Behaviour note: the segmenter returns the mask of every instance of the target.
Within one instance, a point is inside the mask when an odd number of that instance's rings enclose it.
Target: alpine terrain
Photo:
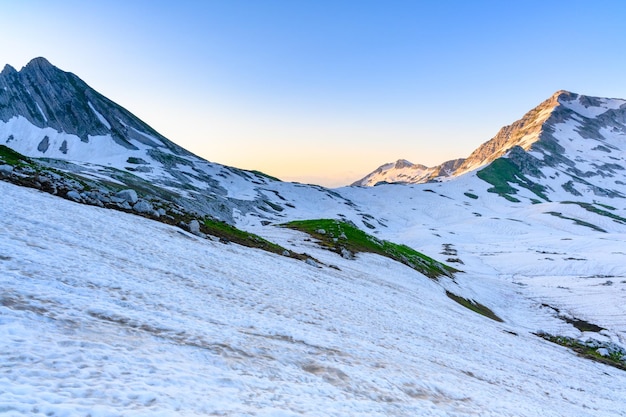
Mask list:
[[[402,160],[384,165],[353,186],[330,190],[320,186],[283,182],[259,172],[243,170],[208,161],[181,148],[71,74],[60,69],[38,57],[18,71],[7,65],[0,77],[0,415],[15,416],[310,416],[626,416],[626,100],[588,97],[561,90],[475,150],[469,157],[429,168]]]

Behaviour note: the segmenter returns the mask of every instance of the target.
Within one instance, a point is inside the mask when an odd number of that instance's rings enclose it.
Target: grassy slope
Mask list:
[[[4,145],[0,145],[0,160],[7,164],[14,166],[27,165],[31,163],[31,160],[23,155]]]
[[[521,202],[516,198],[511,196],[511,194],[516,194],[517,190],[510,185],[512,183],[516,184],[531,191],[540,198],[545,201],[550,201],[544,193],[545,187],[533,182],[523,175],[517,166],[512,162],[506,158],[500,158],[495,160],[490,164],[481,170],[477,172],[477,176],[481,179],[491,184],[493,187],[488,189],[489,192],[496,193],[510,201],[515,202]]]
[[[381,255],[402,263],[416,270],[433,279],[445,276],[451,277],[457,270],[433,259],[405,245],[401,245],[378,239],[364,232],[351,224],[337,220],[326,219],[292,221],[282,226],[305,232],[318,240],[321,246],[345,256],[351,253],[367,252]]]

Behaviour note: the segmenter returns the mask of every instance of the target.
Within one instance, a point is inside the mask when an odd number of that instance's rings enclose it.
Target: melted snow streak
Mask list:
[[[496,309],[507,323],[497,323],[471,312],[447,298],[443,287],[406,267],[375,255],[362,255],[354,262],[304,243],[297,232],[278,229],[268,233],[340,268],[319,268],[268,253],[196,238],[178,229],[127,214],[84,206],[0,181],[0,416],[199,416],[203,415],[254,416],[468,416],[624,416],[626,373],[582,358],[531,334],[539,325],[549,331],[565,325],[524,295],[521,287],[495,275],[491,266],[466,266],[484,276],[457,276],[458,284],[445,284],[452,291],[481,296],[480,301]],[[476,252],[495,249],[467,242],[458,245],[460,257],[471,244]],[[541,285],[536,287],[550,294],[558,294]],[[524,277],[534,276],[530,265]]]

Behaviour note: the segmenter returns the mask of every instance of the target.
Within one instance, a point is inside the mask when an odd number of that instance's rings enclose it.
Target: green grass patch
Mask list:
[[[0,145],[0,159],[7,164],[14,166],[18,166],[31,165],[32,163],[31,159],[4,145]]]
[[[545,213],[545,214],[549,214],[560,218],[573,221],[576,224],[582,226],[587,227],[600,232],[607,233],[607,231],[595,225],[576,218],[568,217],[563,215],[559,212],[550,211]]]
[[[255,234],[244,231],[226,223],[214,219],[206,218],[201,225],[201,232],[219,238],[224,241],[236,243],[246,247],[257,248],[270,252],[283,255],[287,252],[293,257],[300,259],[299,256],[279,245],[271,242]]]
[[[473,300],[467,299],[454,294],[446,290],[446,295],[451,299],[470,310],[474,312],[484,316],[498,322],[503,322],[503,320],[495,314],[492,310],[485,306]]]
[[[507,158],[498,158],[486,167],[476,173],[478,177],[492,185],[493,187],[489,188],[488,192],[495,193],[508,200],[514,202],[521,202],[516,198],[511,196],[511,194],[516,194],[517,190],[511,186],[512,183],[516,184],[531,191],[540,198],[545,201],[550,201],[544,193],[546,189],[545,187],[532,181],[525,177],[518,167]]]
[[[258,176],[264,177],[271,180],[278,182],[282,182],[280,179],[265,173],[257,170],[252,170],[248,172],[250,172]]]
[[[432,279],[437,279],[442,276],[453,277],[454,273],[459,271],[433,259],[405,245],[402,245],[379,239],[366,233],[350,223],[331,219],[310,220],[292,221],[281,226],[307,233],[319,241],[320,246],[346,257],[361,252],[374,253],[387,257],[402,263],[418,271]]]
[[[604,356],[599,353],[596,346],[589,346],[573,338],[562,336],[556,336],[545,333],[536,333],[536,335],[551,342],[568,348],[576,352],[582,357],[612,366],[622,370],[626,371],[626,357],[623,353],[617,352],[613,352],[607,356]]]
[[[617,222],[622,224],[626,224],[626,218],[622,217],[610,212],[603,209],[597,207],[592,204],[583,202],[565,201],[561,204],[574,204],[579,206],[590,212],[610,218]],[[596,204],[598,205],[615,211],[615,208],[613,207],[600,204]]]

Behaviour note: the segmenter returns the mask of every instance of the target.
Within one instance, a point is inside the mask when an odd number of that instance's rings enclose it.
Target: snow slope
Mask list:
[[[557,297],[563,292],[533,281],[540,269],[527,264],[530,255],[523,242],[505,240],[511,231],[494,227],[488,238],[471,240],[465,230],[456,230],[461,255],[471,273],[459,274],[456,281],[435,282],[398,263],[373,255],[360,255],[355,262],[317,248],[300,233],[278,228],[265,228],[267,234],[339,268],[317,268],[296,260],[198,238],[178,229],[124,213],[80,205],[45,194],[0,182],[0,281],[0,414],[11,416],[170,416],[226,415],[231,416],[365,415],[370,416],[625,416],[626,372],[587,360],[531,334],[538,329],[573,334],[578,331],[553,316],[535,297]],[[444,289],[478,297],[506,321],[499,324],[462,307],[446,297]],[[427,247],[439,242],[432,232],[413,222],[403,240],[417,242],[423,234]],[[562,220],[547,216],[542,240],[534,241],[537,249],[555,245],[554,226]],[[436,231],[442,236],[459,223],[463,205],[432,215],[451,219],[449,229]],[[468,253],[489,252],[495,258],[482,265]],[[522,281],[494,272],[508,263]],[[593,245],[584,248],[589,258],[600,256],[606,247]],[[495,221],[519,233],[527,228],[514,221]],[[433,207],[443,196],[418,190]],[[390,222],[388,234],[399,235],[400,222]],[[623,297],[624,283],[614,284],[613,295]],[[565,250],[584,250],[574,237]],[[559,266],[547,274],[568,273],[559,261]],[[617,241],[624,236],[610,233],[604,237]],[[613,263],[614,271],[624,272],[619,264]]]

